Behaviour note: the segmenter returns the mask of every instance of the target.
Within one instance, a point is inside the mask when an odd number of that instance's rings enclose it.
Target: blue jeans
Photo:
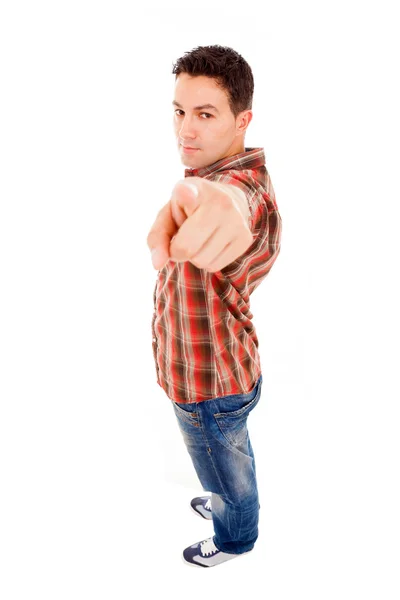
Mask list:
[[[262,374],[252,391],[246,394],[235,394],[192,403],[172,403],[184,441],[203,489],[211,492],[212,515],[214,530],[213,540],[216,547],[223,552],[238,554],[251,550],[258,537],[259,501],[256,477],[255,461],[247,427],[247,417],[257,404],[260,398],[262,383]]]

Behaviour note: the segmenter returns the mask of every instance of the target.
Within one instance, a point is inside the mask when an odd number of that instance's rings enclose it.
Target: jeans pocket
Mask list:
[[[185,424],[194,426],[198,428],[199,424],[198,413],[187,408],[183,408],[186,404],[178,403],[172,400],[172,404],[176,415],[179,421],[183,422]]]
[[[232,410],[227,410],[213,414],[214,418],[222,434],[230,444],[236,448],[243,444],[247,436],[247,420],[248,416],[258,403],[261,395],[262,379],[257,384],[255,391],[235,397]]]

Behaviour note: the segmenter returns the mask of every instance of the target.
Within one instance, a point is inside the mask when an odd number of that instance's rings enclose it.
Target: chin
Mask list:
[[[194,160],[189,160],[191,159],[186,156],[183,155],[179,158],[181,158],[181,163],[190,168],[196,168],[199,166],[197,165],[196,165]]]

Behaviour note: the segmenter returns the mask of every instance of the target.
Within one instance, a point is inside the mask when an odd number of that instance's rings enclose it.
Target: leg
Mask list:
[[[212,512],[215,535],[214,542],[218,549],[228,553],[241,553],[252,549],[258,536],[258,518],[259,504],[254,457],[247,429],[247,417],[260,398],[262,377],[250,393],[242,395],[233,395],[193,404],[173,404],[180,428],[187,448],[203,489],[212,493]]]

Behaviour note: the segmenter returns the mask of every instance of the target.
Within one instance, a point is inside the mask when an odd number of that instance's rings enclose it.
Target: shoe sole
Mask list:
[[[206,567],[200,564],[195,564],[186,560],[182,552],[181,556],[182,560],[185,565],[188,565],[192,567],[199,568],[197,567],[204,568],[208,568],[210,567]]]
[[[204,565],[193,563],[189,561],[186,560],[182,551],[181,556],[182,560],[184,564],[197,568],[211,568],[213,567],[208,567]],[[236,556],[236,557],[248,554],[254,550],[254,548],[250,549],[252,550],[247,551]],[[227,561],[223,561],[222,563],[219,564],[224,564],[224,562],[231,562],[228,560]],[[220,566],[218,565],[212,565],[215,566]]]

